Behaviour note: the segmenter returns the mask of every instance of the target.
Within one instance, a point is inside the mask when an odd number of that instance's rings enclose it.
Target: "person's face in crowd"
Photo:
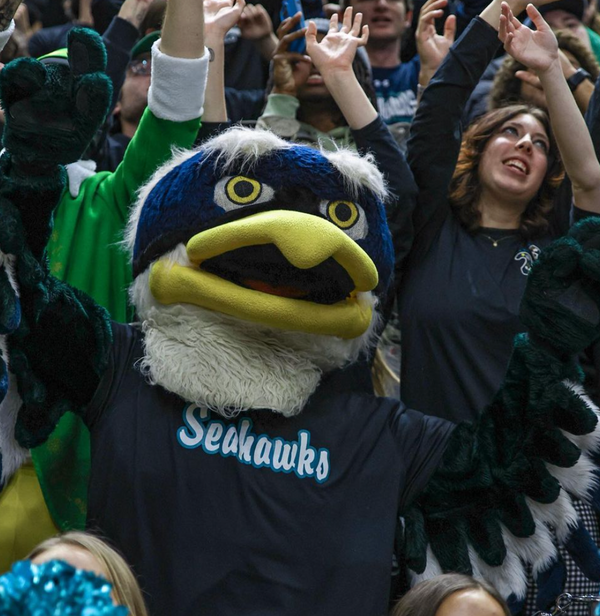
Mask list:
[[[562,29],[566,29],[570,31],[579,38],[589,50],[591,47],[590,40],[584,25],[580,19],[575,15],[560,9],[555,9],[544,14],[544,18],[553,30]]]
[[[407,8],[404,0],[353,0],[350,4],[354,7],[355,13],[360,11],[363,15],[363,21],[362,23],[369,26],[369,43],[394,41],[400,38],[407,27],[410,23],[411,15]]]
[[[125,80],[123,84],[119,101],[115,109],[114,113],[120,115],[122,121],[136,125],[138,124],[147,105],[148,95],[148,91],[150,86],[151,64],[151,53],[149,52],[137,57],[131,61],[128,67]]]
[[[504,612],[500,604],[484,590],[478,589],[471,589],[469,590],[459,591],[452,594],[444,600],[436,612],[436,616],[504,616]]]
[[[520,91],[522,99],[527,102],[543,109],[547,109],[547,103],[544,91],[526,82],[521,82],[521,89]],[[574,68],[578,69],[582,67],[574,55],[570,51],[563,49],[562,52],[568,59]],[[531,73],[535,75],[535,71],[528,69]]]
[[[542,183],[547,170],[550,144],[546,131],[541,123],[531,114],[521,114],[505,122],[494,136],[490,138],[484,148],[478,168],[479,178],[483,195],[487,193],[503,199],[515,200],[525,205],[534,198]]]
[[[87,550],[73,545],[64,544],[55,546],[46,550],[32,559],[33,564],[39,565],[54,560],[59,560],[65,562],[77,569],[89,571],[106,579],[110,579],[108,573],[98,559]],[[114,594],[110,593],[114,602],[115,600]]]

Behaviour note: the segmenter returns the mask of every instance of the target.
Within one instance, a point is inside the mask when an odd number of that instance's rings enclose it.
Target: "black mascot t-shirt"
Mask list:
[[[147,382],[135,364],[142,355],[142,334],[131,326],[113,324],[114,341],[111,362],[85,418],[92,436],[92,468],[89,491],[88,528],[101,531],[125,556],[140,579],[153,616],[330,615],[380,616],[386,613],[397,515],[422,488],[439,462],[453,425],[412,411],[395,401],[357,393],[343,370],[326,376],[300,415],[289,419],[269,411],[253,411],[228,421]]]

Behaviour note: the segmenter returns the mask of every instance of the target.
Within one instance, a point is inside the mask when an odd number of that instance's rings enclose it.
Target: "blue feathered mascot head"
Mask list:
[[[226,415],[253,408],[265,408],[289,415],[299,412],[324,372],[351,362],[371,343],[377,326],[377,302],[389,285],[393,264],[393,250],[383,205],[385,187],[381,174],[370,160],[342,150],[332,153],[285,142],[268,132],[236,128],[218,136],[196,151],[179,153],[156,173],[141,193],[128,225],[127,242],[131,251],[135,279],[130,293],[144,329],[146,355],[141,365],[151,380],[187,399]]]

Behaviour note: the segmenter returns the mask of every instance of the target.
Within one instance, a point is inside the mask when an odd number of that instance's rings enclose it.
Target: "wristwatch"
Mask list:
[[[586,79],[593,81],[591,75],[585,70],[582,68],[580,68],[566,80],[571,92],[574,92],[581,83],[583,81]]]

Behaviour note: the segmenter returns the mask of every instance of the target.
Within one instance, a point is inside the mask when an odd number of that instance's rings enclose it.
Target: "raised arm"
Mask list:
[[[507,3],[503,3],[500,25],[500,38],[504,43],[506,51],[515,59],[536,72],[545,93],[553,131],[560,151],[563,164],[572,184],[574,202],[578,208],[596,214],[600,213],[600,168],[588,129],[564,77],[558,52],[558,46],[555,35],[533,4],[528,5],[527,12],[536,27],[534,32],[515,18]]]
[[[338,18],[336,13],[330,20],[329,31],[321,42],[317,42],[317,28],[315,22],[309,21],[306,36],[307,52],[323,78],[327,87],[351,129],[358,130],[374,121],[378,113],[369,100],[354,74],[352,64],[357,48],[365,45],[368,39],[368,26],[361,26],[362,14],[358,12],[353,20],[352,7],[345,10],[341,27],[338,30]]]
[[[0,75],[1,101],[6,114],[4,141],[6,150],[0,159],[0,247],[5,275],[10,274],[11,287],[18,289],[21,309],[20,324],[9,333],[2,346],[7,352],[9,366],[18,387],[12,389],[22,400],[15,431],[21,445],[28,448],[38,444],[47,437],[62,414],[67,410],[80,411],[90,399],[106,365],[110,343],[110,330],[107,316],[91,299],[49,276],[44,249],[51,227],[51,216],[64,185],[64,170],[61,166],[79,158],[106,114],[111,94],[110,81],[102,71],[106,62],[104,49],[99,36],[89,31],[74,29],[69,35],[69,69],[59,65],[45,66],[30,58],[20,59],[6,66]],[[3,283],[0,287],[2,306],[10,295],[10,287]]]
[[[220,123],[228,121],[225,97],[225,80],[224,76],[225,50],[224,38],[227,33],[240,19],[246,5],[244,0],[204,0],[206,45],[213,51],[214,56],[209,69],[206,92],[205,109],[203,120],[210,123]]]
[[[474,19],[464,33],[452,47],[422,95],[411,129],[407,158],[419,189],[418,205],[414,215],[415,233],[419,233],[427,224],[435,220],[443,220],[448,211],[447,198],[448,187],[454,171],[460,148],[462,135],[461,119],[466,102],[495,53],[499,45],[496,28],[488,23],[494,19],[492,12],[500,14],[500,0],[494,0],[479,18]]]
[[[435,20],[443,16],[448,0],[429,0],[421,7],[415,39],[420,61],[419,85],[422,89],[426,87],[446,56],[455,39],[456,27],[456,16],[450,15],[446,18],[442,35],[437,33]]]
[[[134,201],[138,190],[150,177],[155,170],[171,156],[173,147],[192,147],[200,125],[210,56],[205,52],[203,3],[190,0],[173,0],[168,3],[161,38],[152,48],[152,73],[150,87],[148,91],[148,107],[132,140],[126,150],[123,160],[113,174],[101,177],[101,188],[95,175],[83,181],[80,191],[91,191],[89,199],[95,199],[96,193],[101,193],[105,200],[116,211],[112,214],[124,223],[128,216],[129,208]]]
[[[323,78],[326,85],[352,131],[358,151],[362,155],[371,154],[386,180],[390,194],[386,202],[387,219],[392,233],[398,266],[409,250],[412,240],[412,214],[416,200],[416,187],[405,158],[387,127],[359,83],[352,66],[358,48],[366,44],[368,37],[368,26],[361,27],[362,14],[358,13],[352,18],[352,8],[348,7],[344,13],[342,26],[338,29],[338,14],[331,17],[329,33],[317,43],[315,22],[309,22],[306,35],[307,52]]]

